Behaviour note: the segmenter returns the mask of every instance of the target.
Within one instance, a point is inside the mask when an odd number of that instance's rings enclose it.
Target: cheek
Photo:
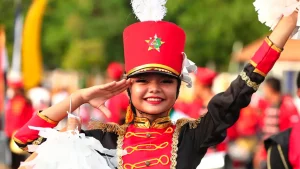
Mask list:
[[[164,92],[166,96],[167,96],[170,101],[175,102],[176,101],[176,97],[177,87],[176,86],[174,87],[169,87],[164,89]]]
[[[264,93],[267,97],[268,96],[270,95],[270,91],[268,87],[264,87]]]
[[[133,102],[134,102],[138,100],[143,97],[146,92],[146,89],[140,86],[136,85],[132,85],[130,89],[131,93],[131,98]]]

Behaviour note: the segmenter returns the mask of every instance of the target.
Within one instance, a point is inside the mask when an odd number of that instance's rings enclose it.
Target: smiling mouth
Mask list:
[[[161,98],[145,98],[144,100],[151,104],[158,104],[162,102],[163,101],[165,100]]]
[[[147,98],[144,100],[149,101],[155,101],[155,102],[159,101],[163,101],[163,99],[159,98]]]

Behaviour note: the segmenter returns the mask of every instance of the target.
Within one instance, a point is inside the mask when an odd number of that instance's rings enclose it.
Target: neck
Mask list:
[[[154,121],[159,118],[165,117],[168,116],[168,112],[166,112],[158,114],[154,114],[142,113],[139,111],[137,111],[137,117],[146,118],[152,123]]]

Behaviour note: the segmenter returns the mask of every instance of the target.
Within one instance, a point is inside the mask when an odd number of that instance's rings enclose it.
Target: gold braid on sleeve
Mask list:
[[[248,86],[252,88],[256,91],[258,90],[259,86],[256,82],[250,81],[252,80],[248,77],[250,76],[247,76],[246,72],[242,71],[240,74],[240,76],[242,79],[242,80],[246,82],[247,86]]]

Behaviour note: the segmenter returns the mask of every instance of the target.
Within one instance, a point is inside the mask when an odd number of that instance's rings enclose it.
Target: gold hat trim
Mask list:
[[[125,75],[128,76],[134,73],[135,72],[149,68],[154,68],[155,71],[156,69],[155,69],[156,67],[159,72],[160,71],[164,72],[164,71],[168,73],[172,73],[178,76],[180,75],[180,73],[174,69],[168,66],[160,64],[147,64],[139,66],[138,66],[134,68],[129,71],[127,71],[129,72]]]

